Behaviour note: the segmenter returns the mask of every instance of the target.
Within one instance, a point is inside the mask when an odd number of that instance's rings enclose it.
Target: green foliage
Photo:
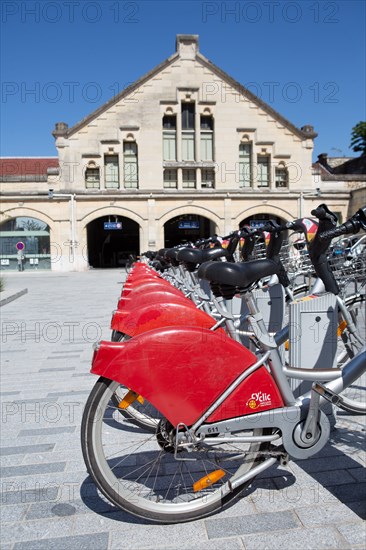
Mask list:
[[[361,152],[361,156],[366,154],[366,121],[361,121],[353,127],[351,137],[351,142],[350,146],[354,152]]]

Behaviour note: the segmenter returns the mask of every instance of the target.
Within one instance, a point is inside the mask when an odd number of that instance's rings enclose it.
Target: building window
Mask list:
[[[269,156],[258,156],[257,159],[257,181],[258,187],[269,187],[270,178],[269,161]]]
[[[182,130],[194,130],[195,128],[195,106],[194,102],[190,102],[192,103],[182,103]]]
[[[138,159],[137,144],[134,142],[124,142],[124,184],[125,188],[138,188]]]
[[[100,187],[100,169],[93,162],[93,165],[87,167],[85,171],[85,185],[87,189],[99,189]]]
[[[195,103],[182,103],[182,161],[195,161]]]
[[[105,178],[105,188],[119,188],[119,174],[118,155],[105,155],[104,160]]]
[[[184,169],[182,170],[183,182],[183,188],[196,188],[196,170],[194,169]]]
[[[177,188],[177,170],[175,169],[165,169],[164,172],[164,188]]]
[[[163,161],[176,161],[176,115],[165,115],[163,118]]]
[[[251,144],[239,144],[239,187],[243,188],[244,187],[251,187],[252,181],[252,148]]]
[[[287,168],[283,166],[280,166],[275,168],[275,184],[276,188],[287,188],[288,186],[288,172]]]
[[[213,120],[212,116],[201,115],[200,120],[200,129],[201,151],[201,161],[210,161],[214,160],[213,153]]]
[[[215,186],[215,173],[213,169],[202,169],[201,172],[201,187],[204,188],[214,188]]]

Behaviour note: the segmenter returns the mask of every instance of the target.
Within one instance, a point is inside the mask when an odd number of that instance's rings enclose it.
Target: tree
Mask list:
[[[353,127],[351,137],[351,142],[350,146],[354,152],[361,152],[361,155],[366,155],[366,121],[361,121]]]

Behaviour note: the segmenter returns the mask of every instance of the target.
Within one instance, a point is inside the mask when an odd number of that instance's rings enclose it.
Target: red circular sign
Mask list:
[[[22,242],[20,241],[16,243],[16,246],[17,250],[23,250],[25,248],[25,244]]]

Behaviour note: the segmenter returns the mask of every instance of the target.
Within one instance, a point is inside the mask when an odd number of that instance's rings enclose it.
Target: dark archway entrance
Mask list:
[[[125,266],[127,258],[131,254],[139,255],[139,225],[129,218],[118,216],[103,216],[91,222],[87,225],[87,238],[88,256],[89,266],[96,268],[113,268]]]
[[[196,215],[181,215],[171,219],[164,224],[164,247],[170,247],[188,242],[194,242],[198,239],[203,238],[207,238],[215,234],[215,224],[205,217]]]

